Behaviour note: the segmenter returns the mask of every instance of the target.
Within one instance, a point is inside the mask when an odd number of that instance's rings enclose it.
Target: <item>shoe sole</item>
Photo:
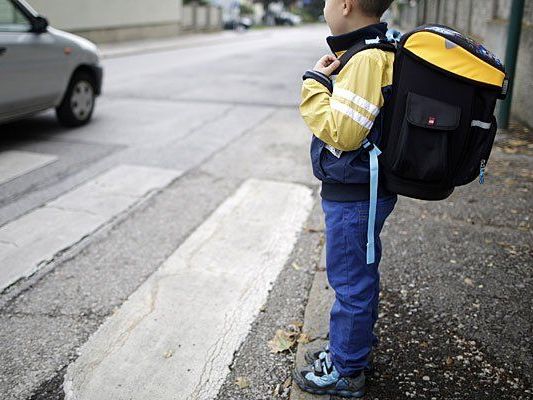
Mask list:
[[[365,389],[363,388],[355,392],[345,391],[347,390],[327,389],[319,389],[307,386],[304,382],[301,382],[298,374],[294,372],[293,378],[301,390],[317,395],[331,395],[338,396],[346,398],[362,398],[365,394]]]

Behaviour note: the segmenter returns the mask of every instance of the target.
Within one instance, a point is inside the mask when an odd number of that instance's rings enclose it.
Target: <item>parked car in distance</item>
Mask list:
[[[86,124],[91,118],[94,110],[96,97],[101,93],[103,71],[98,50],[95,44],[81,37],[50,27],[46,18],[38,14],[23,0],[0,0],[0,124],[25,117],[45,109],[55,108],[57,117],[60,123],[67,126],[78,126]]]
[[[294,26],[298,25],[302,23],[302,18],[298,15],[291,13],[292,12],[282,11],[275,19],[276,26],[277,25],[283,25]]]
[[[298,25],[302,23],[302,17],[287,11],[283,10],[283,6],[282,3],[270,3],[269,9],[268,9],[263,17],[263,22],[268,26],[280,25],[283,26],[294,26]]]
[[[240,17],[236,19],[227,20],[224,24],[224,29],[229,30],[246,30],[250,28],[253,24],[253,20],[251,18],[247,17]]]

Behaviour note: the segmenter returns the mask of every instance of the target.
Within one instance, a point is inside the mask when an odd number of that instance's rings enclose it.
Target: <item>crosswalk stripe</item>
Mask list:
[[[117,311],[107,319],[80,350],[80,357],[68,367],[63,386],[67,400],[112,399],[159,399],[210,399],[215,397],[229,370],[233,355],[247,335],[251,324],[265,301],[272,284],[288,259],[313,203],[311,190],[303,185],[251,179],[247,181],[186,239],[184,243],[137,289]]]
[[[125,210],[137,202],[150,191],[166,186],[174,179],[180,175],[179,171],[144,166],[120,165],[41,207],[5,225],[0,228],[0,241],[3,245],[0,252],[0,291],[23,277],[29,276],[61,250],[69,247],[100,227],[113,216]]]
[[[0,152],[0,185],[27,173],[57,160],[58,156],[25,151],[11,150]]]

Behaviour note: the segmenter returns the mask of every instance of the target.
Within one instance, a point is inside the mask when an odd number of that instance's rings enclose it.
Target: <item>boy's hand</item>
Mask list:
[[[339,66],[340,65],[340,61],[333,55],[325,55],[317,62],[314,68],[314,70],[320,72],[325,75],[329,77]]]

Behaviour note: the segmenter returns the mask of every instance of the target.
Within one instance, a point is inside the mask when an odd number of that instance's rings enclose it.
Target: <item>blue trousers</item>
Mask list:
[[[342,376],[349,376],[357,374],[368,365],[368,357],[373,347],[378,341],[373,331],[378,317],[379,289],[379,274],[378,267],[381,257],[381,243],[379,236],[385,221],[395,207],[397,196],[378,198],[376,215],[375,238],[375,264],[366,264],[367,225],[369,205],[369,201],[345,202],[336,202],[322,199],[322,207],[325,214],[326,240],[326,265],[328,280],[335,293],[335,301],[330,312],[330,351],[334,365]]]

